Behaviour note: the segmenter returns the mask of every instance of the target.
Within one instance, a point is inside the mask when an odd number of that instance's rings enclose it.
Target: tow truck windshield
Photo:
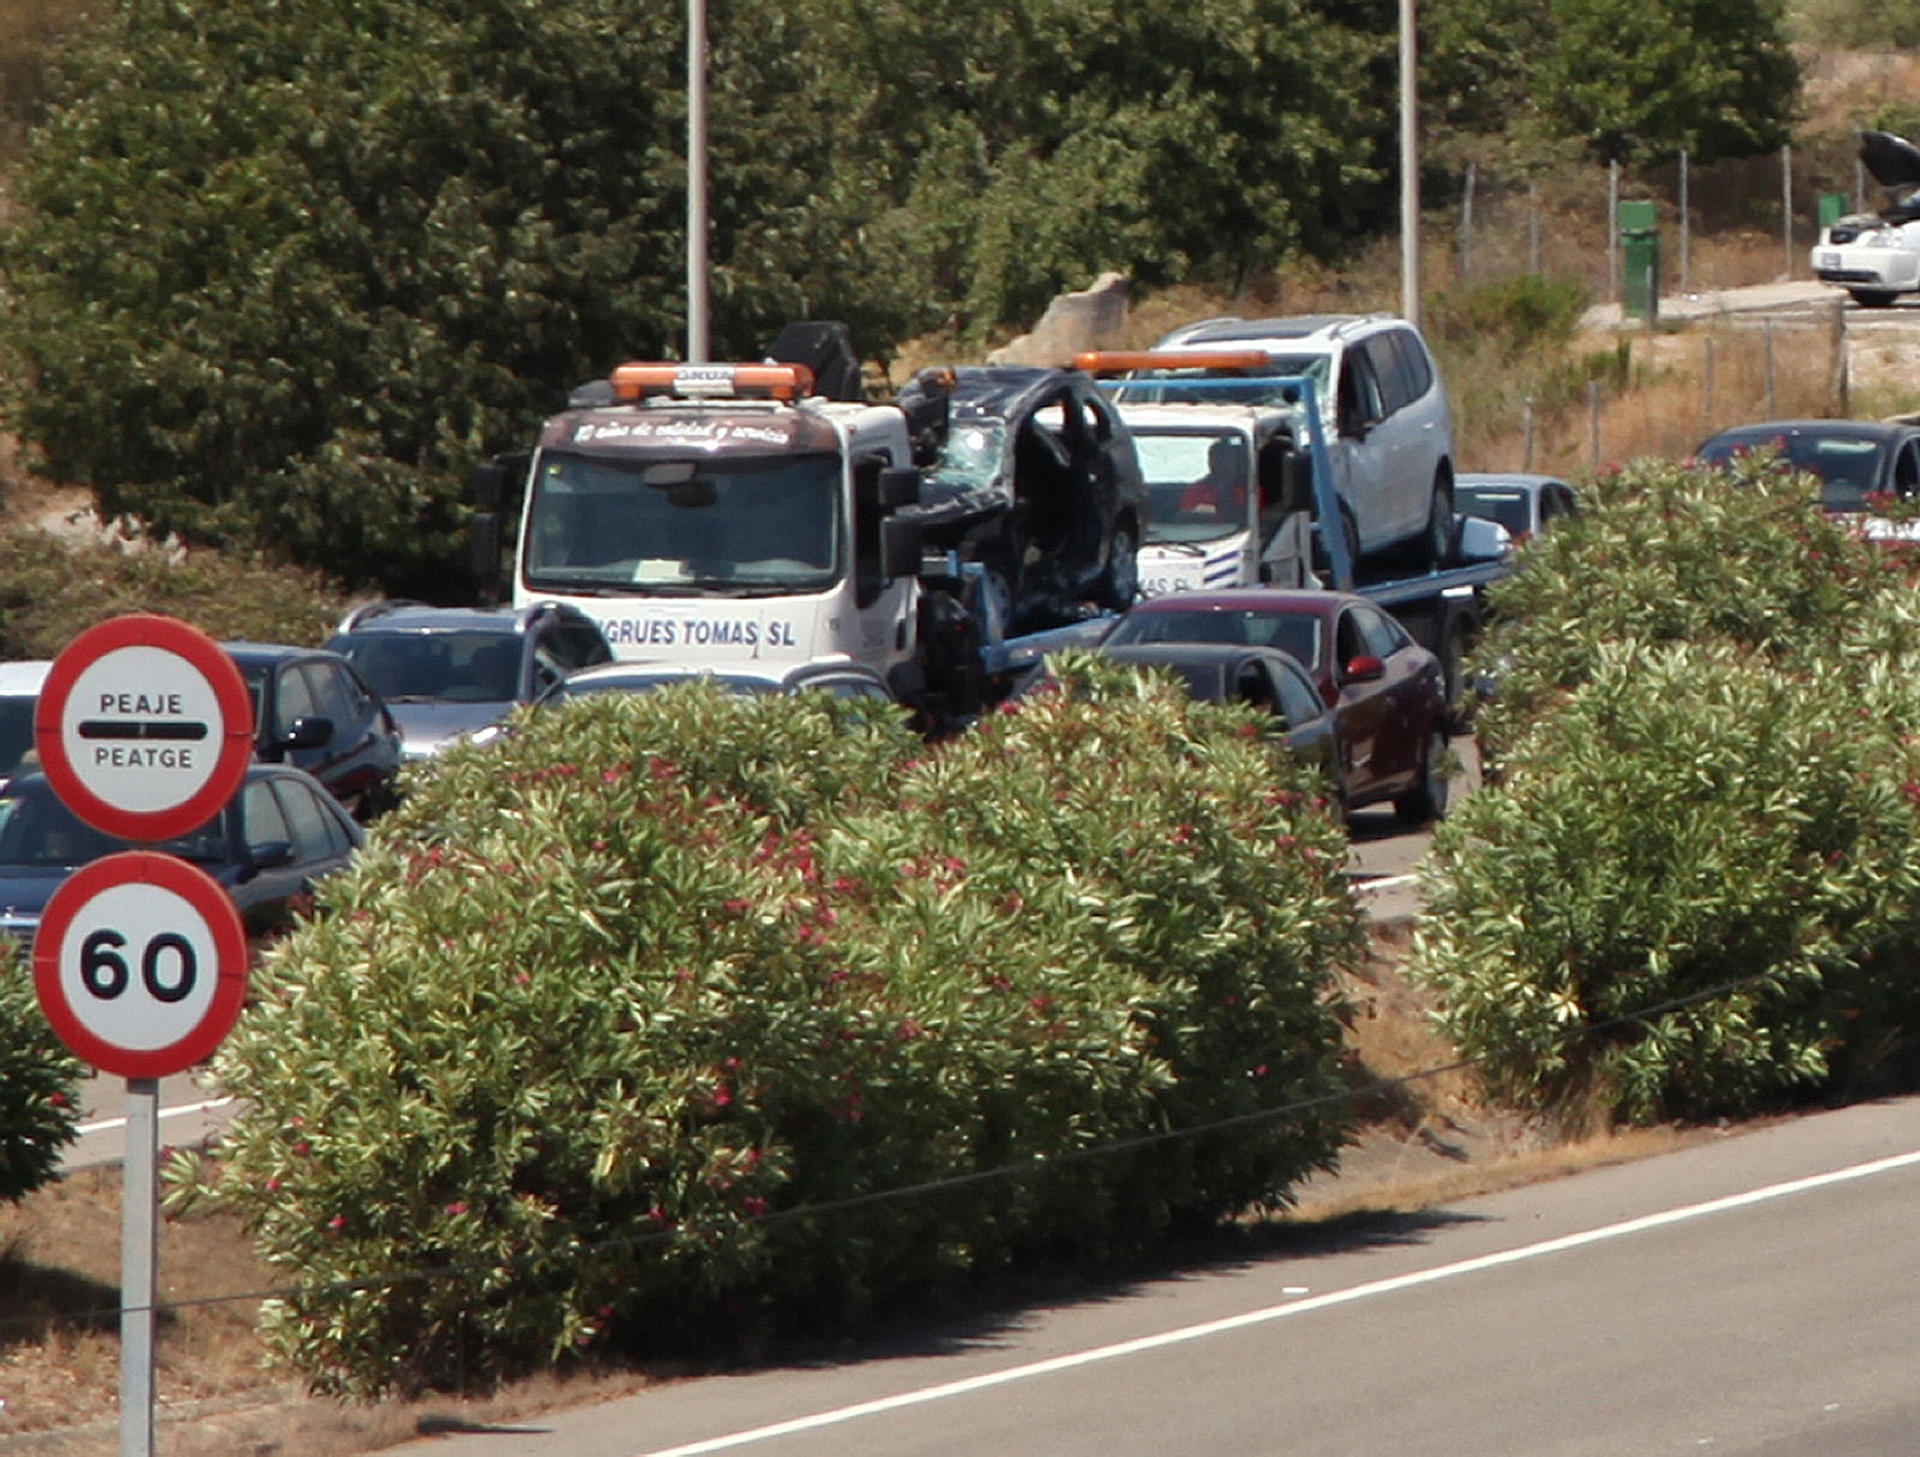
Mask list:
[[[1248,446],[1245,437],[1231,430],[1165,429],[1135,423],[1132,434],[1149,493],[1149,516],[1144,535],[1148,543],[1184,543],[1217,540],[1245,527],[1249,481]]]
[[[845,574],[841,463],[835,454],[728,455],[705,459],[630,456],[614,460],[550,451],[541,456],[530,500],[524,567],[528,586],[560,593],[759,596],[827,590]]]

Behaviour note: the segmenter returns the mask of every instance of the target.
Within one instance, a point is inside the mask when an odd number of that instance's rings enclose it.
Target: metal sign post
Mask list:
[[[128,1078],[126,1144],[123,1165],[123,1213],[120,1305],[121,1363],[120,1381],[121,1457],[151,1457],[154,1451],[155,1359],[158,1208],[157,1171],[158,1135],[158,1080],[154,1078]]]
[[[246,938],[239,914],[224,889],[201,869],[171,855],[132,849],[96,859],[69,875],[48,900],[31,951],[36,995],[51,1027],[69,1049],[98,1069],[127,1078],[127,1140],[124,1158],[121,1283],[120,1457],[154,1457],[158,1229],[158,1078],[203,1061],[227,1034],[245,1001]],[[251,756],[252,708],[238,670],[216,643],[185,623],[151,614],[113,619],[83,633],[55,660],[36,706],[35,737],[51,786],[73,815],[106,834],[151,843],[190,833],[215,815],[239,788]]]

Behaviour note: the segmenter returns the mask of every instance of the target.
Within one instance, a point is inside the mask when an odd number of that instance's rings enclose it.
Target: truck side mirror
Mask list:
[[[917,573],[920,569],[923,546],[921,524],[915,521],[889,517],[880,526],[879,576],[888,582]]]
[[[470,478],[470,502],[478,509],[498,512],[523,480],[531,462],[531,455],[527,452],[514,452],[492,458],[474,465]]]
[[[501,542],[500,517],[496,510],[474,512],[469,521],[469,566],[473,580],[479,586],[481,597],[490,600],[498,596]]]
[[[880,470],[876,486],[877,504],[883,510],[889,511],[919,503],[921,472],[913,467],[888,467]]]

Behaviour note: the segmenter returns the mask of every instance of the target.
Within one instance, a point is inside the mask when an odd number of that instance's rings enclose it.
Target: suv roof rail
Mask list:
[[[349,610],[338,622],[336,632],[348,632],[370,621],[398,610],[421,607],[427,605],[415,599],[385,598],[362,604]]]

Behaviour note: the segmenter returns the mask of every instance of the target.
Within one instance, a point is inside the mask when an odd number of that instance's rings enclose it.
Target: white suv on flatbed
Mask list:
[[[1447,395],[1425,340],[1407,320],[1380,314],[1303,316],[1263,319],[1215,318],[1183,326],[1161,339],[1154,352],[1265,351],[1276,375],[1302,375],[1313,379],[1349,546],[1357,557],[1406,552],[1422,566],[1444,565],[1452,553],[1454,472],[1451,413]],[[1250,380],[1247,396],[1209,394],[1209,401],[1275,404]]]

